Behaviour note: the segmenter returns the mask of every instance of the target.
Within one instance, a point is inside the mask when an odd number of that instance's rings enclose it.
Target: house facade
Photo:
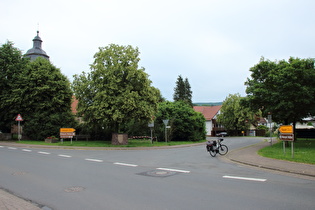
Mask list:
[[[196,112],[199,112],[203,114],[206,120],[206,135],[209,136],[215,136],[217,132],[218,133],[224,131],[225,131],[224,127],[218,124],[216,120],[222,106],[223,105],[219,105],[217,106],[195,106],[193,107]]]

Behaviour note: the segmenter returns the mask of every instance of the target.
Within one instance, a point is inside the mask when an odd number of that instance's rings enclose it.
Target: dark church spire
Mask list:
[[[42,48],[42,41],[40,37],[39,36],[39,31],[37,31],[37,35],[34,37],[33,42],[33,48],[29,49],[25,55],[25,57],[27,57],[31,59],[31,60],[35,60],[38,57],[43,57],[48,60],[49,60],[49,56],[46,53]]]

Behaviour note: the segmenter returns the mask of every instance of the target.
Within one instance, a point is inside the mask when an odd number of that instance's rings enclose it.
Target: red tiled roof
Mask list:
[[[203,114],[206,120],[212,120],[217,113],[218,113],[222,106],[223,105],[218,105],[220,106],[195,106],[193,107],[195,111],[199,112]]]

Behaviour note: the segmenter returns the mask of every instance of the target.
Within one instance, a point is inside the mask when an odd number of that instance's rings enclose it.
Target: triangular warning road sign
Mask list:
[[[15,120],[16,121],[23,121],[22,116],[19,114],[18,114]]]

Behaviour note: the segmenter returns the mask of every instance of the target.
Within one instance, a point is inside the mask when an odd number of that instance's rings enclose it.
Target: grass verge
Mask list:
[[[294,142],[294,156],[292,159],[291,148],[291,142],[289,142],[289,146],[285,148],[285,152],[284,154],[283,143],[282,141],[274,144],[271,146],[266,147],[258,151],[258,154],[262,156],[277,159],[286,160],[296,162],[312,164],[315,164],[315,139],[310,140],[298,139],[298,140]]]
[[[128,141],[128,145],[113,145],[112,146],[111,141],[77,141],[73,140],[71,144],[70,140],[63,141],[63,143],[60,142],[56,143],[47,143],[43,141],[35,141],[27,140],[19,141],[16,143],[26,144],[43,145],[64,146],[85,147],[155,147],[168,146],[183,145],[188,144],[201,143],[205,142],[205,140],[190,142],[192,141],[181,141],[161,142],[153,142],[153,144],[152,145],[150,140],[130,139]]]

